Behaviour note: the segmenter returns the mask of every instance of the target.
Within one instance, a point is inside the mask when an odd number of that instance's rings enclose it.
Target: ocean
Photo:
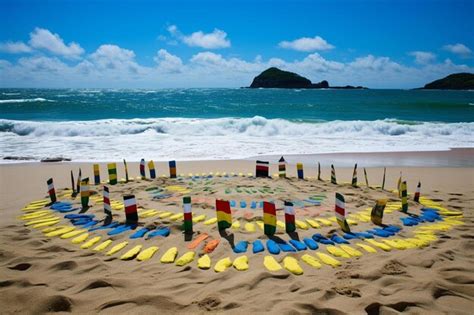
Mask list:
[[[79,161],[139,160],[143,158],[157,161],[245,158],[261,155],[335,153],[340,152],[375,152],[444,150],[461,147],[474,147],[474,91],[383,90],[213,89],[168,89],[146,90],[84,89],[0,89],[0,158],[11,156],[29,157],[35,159],[60,156]]]

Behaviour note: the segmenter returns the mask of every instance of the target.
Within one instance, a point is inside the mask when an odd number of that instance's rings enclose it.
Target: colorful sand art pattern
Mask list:
[[[402,201],[389,202],[385,199],[374,200],[374,207],[351,213],[346,208],[342,194],[336,193],[335,197],[322,195],[313,195],[304,200],[278,200],[278,194],[286,190],[260,186],[233,188],[233,192],[255,199],[247,203],[223,200],[204,195],[206,191],[212,191],[214,184],[221,181],[231,181],[235,177],[245,177],[255,179],[252,174],[210,174],[181,175],[174,179],[166,179],[168,185],[161,187],[152,186],[146,189],[151,200],[180,202],[182,211],[176,212],[137,207],[137,197],[130,194],[123,196],[123,202],[111,199],[111,187],[97,185],[96,189],[92,189],[87,179],[80,180],[80,191],[55,191],[52,179],[47,180],[47,188],[50,198],[30,202],[21,210],[23,214],[19,218],[27,227],[41,231],[44,237],[58,237],[77,245],[81,248],[125,260],[135,259],[142,262],[150,260],[160,253],[159,262],[165,264],[174,263],[178,267],[193,264],[203,270],[212,269],[216,272],[223,272],[232,267],[239,271],[249,270],[249,258],[246,253],[252,251],[251,259],[261,259],[266,270],[274,272],[284,269],[295,275],[303,275],[306,268],[339,267],[347,260],[381,251],[404,250],[422,248],[437,240],[436,232],[449,230],[458,225],[462,225],[463,212],[448,210],[438,203],[420,195],[419,184],[417,188],[416,197],[422,206],[420,215],[410,214],[407,208],[407,190],[405,181],[400,183]],[[239,231],[256,236],[253,241],[239,241],[237,237],[230,256],[218,259],[212,257],[213,251],[225,242],[222,238],[213,238],[210,231],[217,228],[224,233]],[[166,249],[166,239],[171,233],[170,222],[183,222],[182,228],[191,238],[183,242],[183,248],[171,247]],[[304,211],[305,207],[319,207],[324,200],[332,200],[335,209],[325,216],[308,216]],[[110,213],[126,219],[122,223],[112,220],[106,221],[96,218],[96,214],[82,213],[85,207],[100,207],[106,219],[111,217]],[[191,202],[195,205],[212,205],[216,211],[216,217],[209,218],[197,211],[192,212]],[[402,226],[382,224],[383,215],[393,215],[399,213]],[[350,228],[360,222],[373,223],[375,228],[360,232]],[[116,166],[109,164],[110,185],[116,181]],[[289,180],[280,177],[281,172],[271,178],[257,179],[261,186],[263,181]],[[301,238],[290,238],[288,242],[282,239],[285,233],[302,233]],[[337,228],[339,232],[327,236],[321,233],[325,227]],[[247,211],[241,219],[233,220],[232,214],[238,211]],[[258,193],[273,196],[273,200],[257,200]],[[145,223],[148,217],[161,222],[156,227]],[[140,177],[131,181],[151,184],[155,182]],[[412,237],[402,237],[398,235],[402,229],[411,233]],[[184,196],[192,192],[204,194],[200,198]],[[130,241],[113,239],[117,235],[126,235]],[[80,193],[82,203],[75,202],[73,195]],[[296,203],[300,203],[301,213],[295,212]],[[125,179],[120,179],[118,185],[127,185]],[[263,234],[269,236],[266,241],[258,238]],[[300,257],[285,255],[300,252]],[[158,239],[162,241],[158,247],[154,241]],[[138,243],[128,244],[137,239],[142,241]],[[283,214],[284,222],[277,218]],[[394,197],[391,193],[387,192],[387,197]],[[353,183],[341,184],[350,187]],[[231,194],[226,190],[221,195]],[[176,163],[171,165],[176,170]],[[97,169],[94,165],[94,176]]]

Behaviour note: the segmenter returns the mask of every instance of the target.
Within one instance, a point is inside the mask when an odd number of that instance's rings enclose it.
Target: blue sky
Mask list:
[[[453,72],[474,72],[474,1],[213,1],[0,1],[0,87],[139,87],[148,88],[171,87],[236,87],[249,85],[253,76],[271,65],[300,73],[314,81],[327,80],[334,85],[352,84],[380,88],[406,88],[415,87]]]

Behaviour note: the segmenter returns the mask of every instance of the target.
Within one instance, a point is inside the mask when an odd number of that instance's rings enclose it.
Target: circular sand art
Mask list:
[[[252,268],[264,268],[271,272],[285,270],[299,276],[309,269],[336,268],[348,261],[362,256],[401,250],[414,250],[428,246],[437,239],[436,233],[463,224],[462,212],[448,210],[435,201],[420,196],[420,184],[413,195],[407,193],[406,184],[400,177],[397,185],[400,189],[388,192],[381,187],[369,187],[367,182],[360,186],[357,181],[357,166],[351,183],[337,183],[334,167],[330,180],[304,177],[302,164],[297,165],[295,178],[286,177],[286,165],[282,158],[279,165],[279,173],[269,177],[267,162],[257,161],[255,174],[219,173],[176,175],[176,162],[170,162],[170,175],[156,177],[153,161],[148,162],[149,176],[145,175],[145,164],[143,160],[140,166],[141,177],[117,179],[116,163],[108,164],[109,180],[100,182],[99,165],[95,164],[93,181],[79,177],[76,183],[71,172],[72,189],[55,190],[52,178],[47,181],[49,198],[30,202],[23,208],[20,218],[26,226],[37,231],[39,237],[59,239],[108,259],[135,260],[142,263],[171,264],[182,267],[223,272],[230,268],[242,271]]]

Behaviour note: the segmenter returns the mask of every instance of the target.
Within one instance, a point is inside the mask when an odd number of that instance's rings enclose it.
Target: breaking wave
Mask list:
[[[145,156],[156,160],[173,158],[178,159],[203,159],[242,158],[264,154],[308,154],[312,153],[444,150],[456,147],[474,147],[474,123],[445,123],[402,121],[391,119],[368,121],[293,121],[281,119],[268,119],[258,116],[251,118],[228,118],[206,119],[191,118],[115,119],[84,121],[25,121],[0,119],[0,143],[2,147],[2,155],[33,156],[49,156],[52,152],[76,159],[102,159],[123,158],[138,159]]]
[[[50,100],[43,98],[33,98],[31,99],[8,99],[0,100],[0,104],[15,103],[21,103],[38,102],[55,102],[54,100]],[[7,93],[2,93],[5,94]]]

